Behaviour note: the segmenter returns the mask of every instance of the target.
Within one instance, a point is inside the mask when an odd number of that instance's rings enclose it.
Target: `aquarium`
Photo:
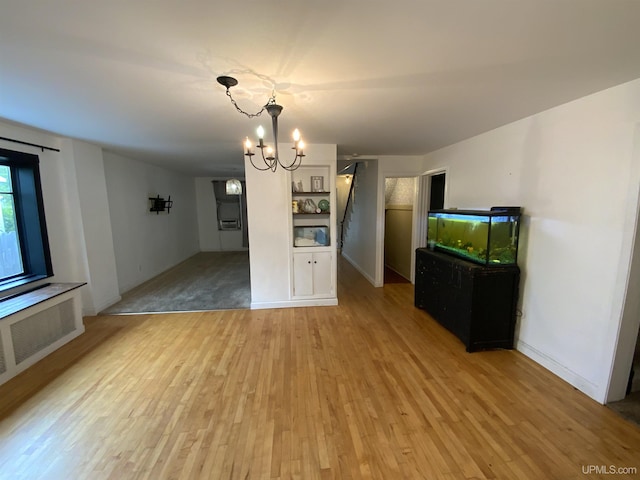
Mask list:
[[[329,229],[327,226],[319,225],[313,226],[294,226],[294,247],[310,247],[329,246]]]
[[[521,207],[493,207],[489,210],[458,210],[454,209],[429,211],[428,217],[427,246],[432,249],[443,251],[480,264],[497,266],[504,265],[513,265],[517,263],[517,256]]]

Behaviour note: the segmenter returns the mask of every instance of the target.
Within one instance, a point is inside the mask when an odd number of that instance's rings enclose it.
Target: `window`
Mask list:
[[[7,290],[53,275],[49,250],[40,181],[38,156],[4,149],[0,149],[0,295]]]
[[[0,271],[0,279],[5,279],[19,275],[24,273],[18,234],[15,207],[14,193],[12,185],[12,174],[11,167],[4,165],[0,165]]]

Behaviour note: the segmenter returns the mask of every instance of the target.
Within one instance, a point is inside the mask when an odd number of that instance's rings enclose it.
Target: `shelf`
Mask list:
[[[291,251],[291,278],[292,282],[291,295],[292,301],[316,305],[337,303],[336,290],[336,274],[335,219],[336,193],[334,189],[335,162],[332,158],[315,165],[303,165],[291,174],[291,194],[292,208],[289,219],[292,225]],[[308,208],[304,209],[305,204]]]

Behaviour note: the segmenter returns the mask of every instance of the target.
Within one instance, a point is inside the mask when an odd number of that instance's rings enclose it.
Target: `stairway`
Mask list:
[[[339,241],[338,250],[341,251],[344,243],[344,234],[345,230],[348,226],[348,220],[350,219],[350,215],[349,215],[352,211],[352,201],[354,193],[355,188],[357,171],[358,167],[358,163],[354,163],[354,169],[350,185],[349,192],[345,206],[344,214],[340,223],[339,237]]]

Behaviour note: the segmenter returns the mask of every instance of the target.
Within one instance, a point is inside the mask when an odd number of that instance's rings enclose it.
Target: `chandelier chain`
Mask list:
[[[275,104],[275,91],[272,91],[272,94],[267,103],[259,112],[255,113],[250,113],[243,110],[239,106],[232,96],[228,88],[227,87],[226,94],[230,99],[237,111],[245,115],[249,118],[257,117],[261,115],[265,109],[266,105]]]
[[[304,143],[300,137],[300,133],[296,128],[293,134],[295,155],[293,161],[288,164],[282,163],[279,158],[278,149],[278,117],[284,108],[276,103],[276,96],[274,88],[268,101],[257,113],[249,113],[241,109],[230,93],[230,88],[239,84],[235,78],[224,75],[217,77],[217,82],[226,88],[226,94],[238,112],[243,114],[249,118],[259,117],[265,109],[271,117],[272,123],[274,142],[274,148],[269,147],[263,143],[264,130],[261,126],[258,130],[259,144],[255,147],[260,150],[260,156],[263,160],[264,166],[260,166],[255,164],[252,157],[256,155],[252,150],[252,145],[248,137],[244,143],[245,149],[244,155],[249,159],[252,166],[258,170],[269,170],[275,172],[279,164],[283,170],[291,171],[296,170],[301,164],[304,153]]]

